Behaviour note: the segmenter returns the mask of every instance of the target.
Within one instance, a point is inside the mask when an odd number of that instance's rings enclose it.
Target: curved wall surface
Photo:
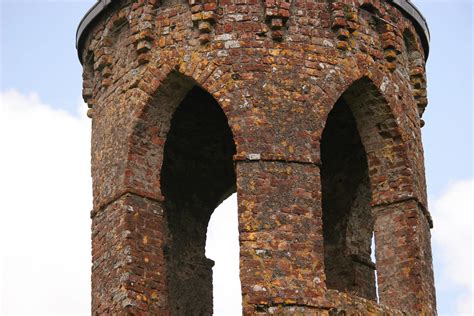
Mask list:
[[[137,1],[99,1],[84,18],[78,30],[78,51],[84,70],[83,96],[92,119],[93,230],[92,307],[93,314],[212,314],[212,261],[204,257],[204,245],[208,219],[217,205],[235,190],[238,196],[240,247],[240,271],[244,315],[273,314],[336,315],[340,313],[436,314],[430,239],[431,218],[428,212],[421,137],[422,115],[427,104],[425,67],[429,36],[425,21],[409,1],[223,0],[141,0]],[[375,264],[370,258],[371,236],[375,236]],[[376,294],[374,272],[379,283]]]

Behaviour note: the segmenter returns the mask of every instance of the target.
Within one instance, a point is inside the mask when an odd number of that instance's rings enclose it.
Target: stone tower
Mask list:
[[[244,314],[315,315],[415,314],[436,315],[430,236],[431,218],[428,212],[421,137],[422,115],[427,105],[425,67],[429,46],[429,33],[425,20],[409,0],[99,0],[88,12],[78,27],[77,48],[84,71],[83,93],[92,122],[93,227],[92,314],[185,315],[212,315],[212,261],[206,258],[204,249],[208,221],[214,209],[233,192],[237,192],[240,242],[240,273]],[[371,260],[371,242],[374,235],[376,263]]]

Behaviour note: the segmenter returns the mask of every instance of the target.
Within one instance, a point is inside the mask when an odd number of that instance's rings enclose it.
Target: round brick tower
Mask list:
[[[429,45],[429,33],[424,19],[409,0],[126,0],[120,1],[98,0],[78,26],[77,46],[84,73],[83,95],[92,119],[92,170],[94,203],[92,213],[92,314],[187,315],[212,315],[212,260],[205,258],[206,229],[212,211],[229,195],[237,191],[240,246],[240,274],[244,314],[317,315],[415,314],[436,315],[430,236],[431,219],[428,212],[421,137],[422,115],[427,104],[425,66]],[[376,263],[371,260],[371,242],[374,237]]]

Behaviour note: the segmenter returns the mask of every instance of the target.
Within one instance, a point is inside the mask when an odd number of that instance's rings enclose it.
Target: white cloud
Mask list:
[[[242,304],[239,273],[239,247],[238,224],[237,201],[237,195],[234,193],[221,204],[213,213],[208,226],[206,248],[206,256],[216,262],[213,269],[214,316],[222,316],[241,315],[242,311]]]
[[[0,210],[0,314],[49,314],[90,314],[90,225],[89,212],[91,208],[90,151],[90,122],[83,112],[76,117],[64,111],[56,110],[42,102],[36,94],[24,95],[14,91],[0,92],[0,176],[0,191],[2,195]]]
[[[0,166],[2,199],[0,213],[0,315],[28,314],[33,315],[51,315],[90,314],[90,225],[89,212],[91,208],[90,147],[90,121],[85,114],[86,105],[80,104],[81,112],[76,116],[43,103],[36,94],[23,95],[15,91],[0,92]],[[237,212],[237,201],[235,193],[221,204],[214,212],[209,225],[207,250],[207,256],[215,260],[214,275],[214,315],[241,315],[241,302],[239,272],[239,254]]]
[[[455,182],[449,185],[448,189],[437,199],[433,202],[431,208],[435,224],[433,232],[433,240],[434,254],[442,264],[442,267],[435,267],[441,270],[436,272],[439,277],[437,284],[438,290],[448,289],[454,293],[460,293],[456,299],[457,315],[472,315],[472,299],[473,295],[472,280],[472,241],[474,201],[474,180],[468,180]]]

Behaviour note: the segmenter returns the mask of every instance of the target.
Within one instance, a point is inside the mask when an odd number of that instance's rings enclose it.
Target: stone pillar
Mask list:
[[[167,227],[161,203],[156,201],[133,194],[125,194],[93,215],[92,231],[93,255],[92,278],[92,314],[96,315],[127,314],[139,314],[144,312],[162,315],[168,313],[168,308],[165,259],[163,249],[166,242]]]
[[[239,218],[240,246],[240,276],[242,285],[243,311],[245,315],[252,315],[258,312],[266,313],[285,312],[285,306],[295,306],[308,310],[315,306],[314,302],[322,296],[325,290],[324,279],[324,258],[321,216],[319,166],[310,163],[263,161],[239,161],[236,165]]]
[[[414,198],[386,205],[380,205],[373,208],[375,219],[376,261],[380,302],[385,305],[415,314],[430,315],[436,314],[436,306],[430,240],[430,229],[428,221],[419,204]]]

